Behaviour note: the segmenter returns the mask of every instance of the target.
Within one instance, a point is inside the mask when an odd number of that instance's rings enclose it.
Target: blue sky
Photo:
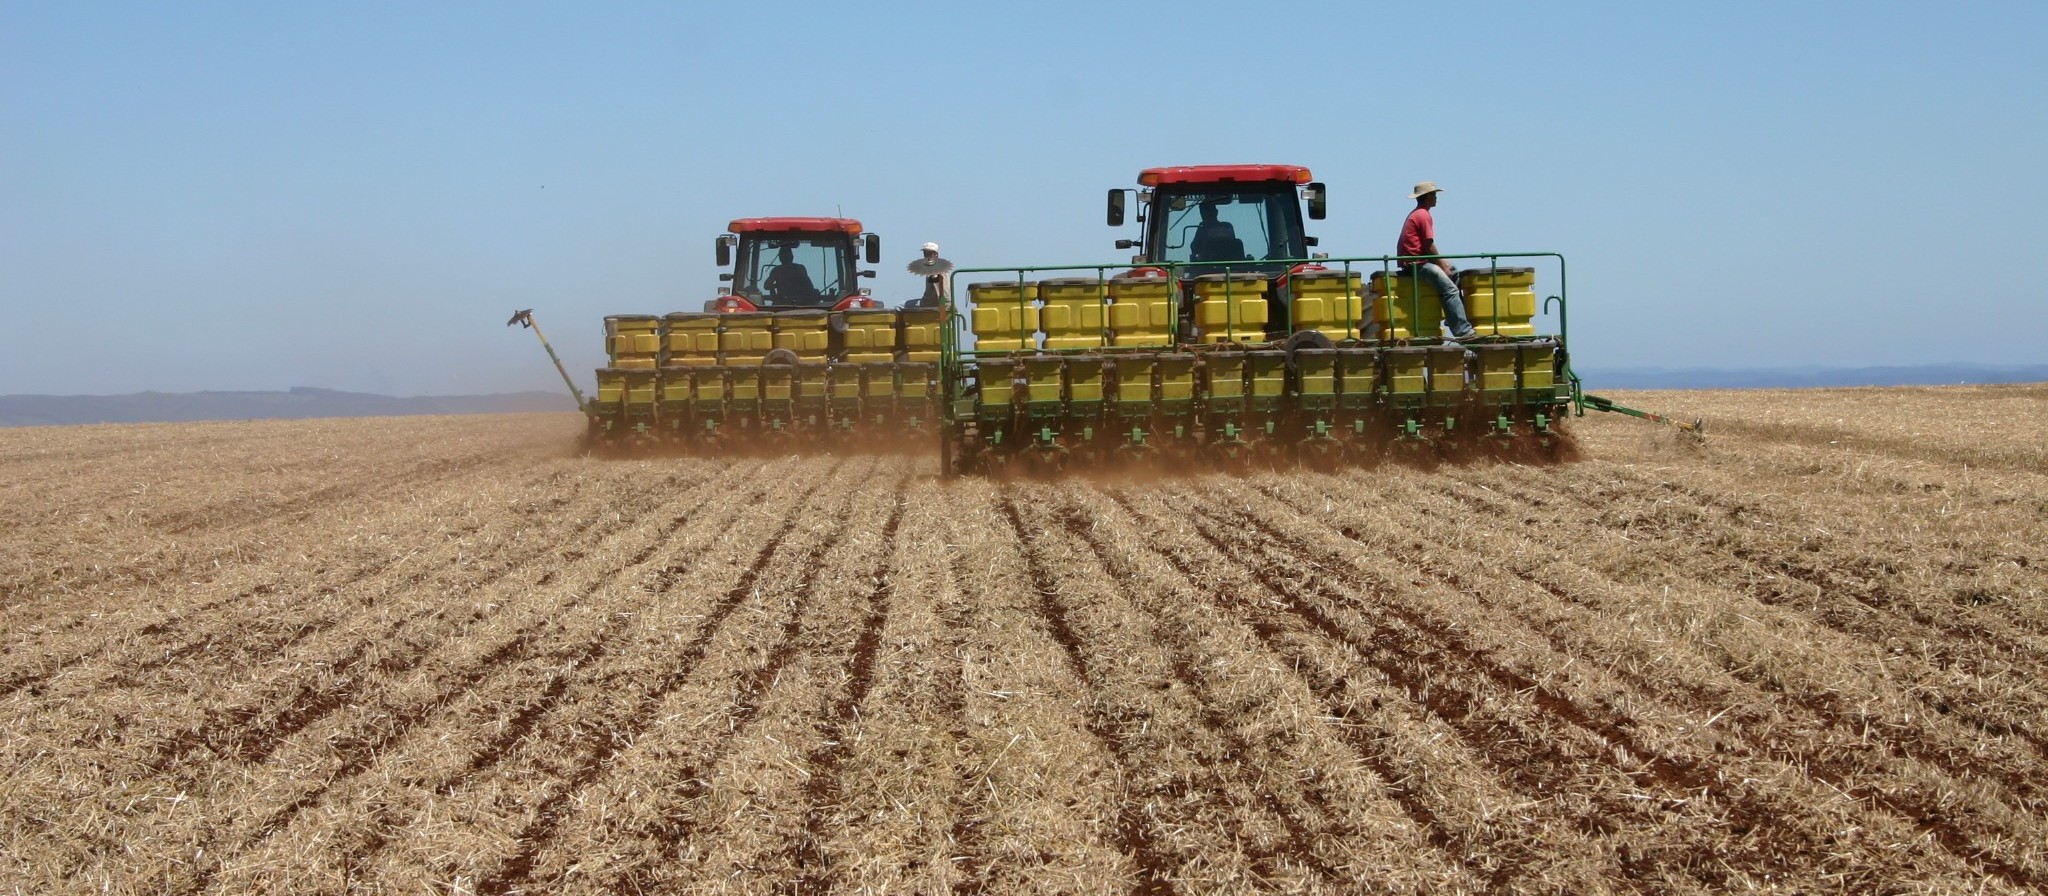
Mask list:
[[[901,267],[927,239],[963,266],[1092,262],[1118,259],[1101,196],[1152,165],[1259,162],[1306,164],[1331,188],[1331,216],[1310,231],[1338,256],[1389,252],[1415,180],[1443,184],[1438,240],[1446,251],[1559,251],[1570,260],[1573,346],[1580,367],[2041,363],[2048,352],[2048,4],[1733,3],[1669,8],[1663,4],[940,4],[98,3],[0,1],[0,393],[84,394],[315,386],[408,395],[560,388],[532,335],[501,326],[513,308],[532,307],[580,382],[601,362],[601,316],[698,309],[717,287],[712,241],[731,217],[846,213],[884,237],[875,294],[895,305],[920,287]]]

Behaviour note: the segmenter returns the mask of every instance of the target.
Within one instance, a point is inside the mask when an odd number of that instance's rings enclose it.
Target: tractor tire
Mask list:
[[[1333,342],[1320,331],[1307,330],[1295,333],[1286,340],[1283,347],[1286,354],[1286,367],[1290,375],[1299,375],[1297,352],[1303,349],[1333,349]]]

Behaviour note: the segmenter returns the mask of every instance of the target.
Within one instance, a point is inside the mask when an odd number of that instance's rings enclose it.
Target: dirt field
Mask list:
[[[1460,893],[2022,893],[2048,883],[2048,386],[1616,396],[1711,421],[1704,447],[1622,417],[1574,421],[1585,460],[1551,468],[1491,464],[1135,482],[937,482],[930,459],[866,457],[596,461],[568,452],[580,418],[547,415],[0,430],[0,893]]]

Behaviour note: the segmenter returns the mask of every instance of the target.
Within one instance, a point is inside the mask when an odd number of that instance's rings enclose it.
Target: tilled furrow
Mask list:
[[[602,736],[582,739],[560,767],[570,770],[565,781],[539,800],[528,814],[531,820],[511,839],[519,848],[478,881],[474,891],[480,894],[503,894],[526,889],[545,850],[556,845],[556,833],[575,811],[570,803],[608,771],[613,759],[633,745],[658,718],[652,711],[689,680],[727,620],[755,595],[755,585],[803,518],[803,511],[823,489],[810,491],[802,504],[786,510],[779,529],[763,543],[736,582],[704,613],[694,636],[668,665],[670,669],[646,693],[633,696],[630,707],[619,707],[604,715],[613,717]]]
[[[360,504],[381,511],[403,489],[430,486],[442,492],[469,492],[455,487],[466,477],[506,478],[551,463],[522,449],[500,448],[464,457],[416,459],[395,471],[379,471],[335,485],[330,478],[310,480],[304,487],[279,493],[294,495],[273,505],[240,501],[226,502],[217,507],[175,511],[176,523],[167,527],[154,520],[125,526],[122,537],[130,541],[121,564],[107,565],[101,557],[83,556],[72,561],[46,556],[27,580],[6,585],[17,597],[9,602],[11,611],[58,594],[92,593],[109,588],[165,587],[198,576],[212,577],[222,566],[249,565],[253,560],[247,528],[262,525],[261,539],[280,546],[302,541],[291,536],[298,529],[311,529],[304,540],[312,540],[336,513]],[[45,613],[16,613],[9,627],[32,621],[46,628],[61,629],[91,618],[88,611],[65,619],[44,620]],[[212,548],[188,545],[192,541],[216,543]]]
[[[252,779],[230,768],[260,764],[292,735],[343,708],[355,712],[379,681],[412,667],[412,656],[432,642],[463,638],[481,616],[477,609],[429,604],[410,611],[392,607],[371,616],[378,628],[354,631],[352,639],[313,648],[303,654],[272,659],[262,670],[274,681],[256,701],[204,708],[209,720],[182,731],[144,719],[177,717],[186,695],[175,701],[125,699],[117,692],[92,692],[84,701],[65,701],[62,715],[41,711],[30,717],[36,730],[62,735],[51,725],[77,725],[77,738],[99,738],[102,755],[111,762],[104,773],[132,778],[128,786],[179,794],[179,803],[161,806],[154,801],[128,801],[129,811],[118,813],[135,843],[167,848],[187,834],[171,832],[197,809],[204,822],[188,832],[212,838],[230,814],[259,809],[227,798],[222,782],[237,787]],[[119,854],[146,862],[158,850],[129,847]],[[123,730],[104,727],[110,716],[118,724],[129,716],[142,716]],[[418,576],[405,576],[381,586],[386,591],[411,581],[416,588]],[[165,682],[183,692],[189,679],[175,676]],[[128,737],[113,750],[106,750],[111,735]],[[60,757],[37,758],[36,766],[49,765]],[[219,637],[233,638],[233,627],[223,627]],[[481,650],[491,649],[488,639],[474,645]],[[478,566],[474,570],[494,573],[496,567]],[[34,712],[36,703],[16,706]],[[275,597],[289,601],[289,595],[273,591]],[[350,742],[345,735],[337,742],[344,747]],[[126,675],[116,670],[109,681]]]
[[[481,682],[529,659],[540,645],[549,645],[549,665],[572,670],[599,658],[604,647],[631,619],[615,613],[599,636],[574,648],[563,649],[563,618],[580,608],[603,588],[616,585],[670,543],[695,514],[720,495],[707,493],[676,512],[657,534],[608,579],[595,580],[574,592],[568,599],[536,614],[478,659],[436,671],[430,690],[432,696],[420,702],[389,707],[374,730],[328,736],[335,748],[337,765],[322,782],[267,818],[243,846],[279,831],[301,810],[318,800],[330,790],[370,768],[382,755],[421,724],[435,717]],[[516,742],[531,726],[531,719],[548,700],[545,690],[541,700],[527,707],[463,770],[463,776],[481,769],[508,744]],[[423,650],[399,665],[380,665],[379,672],[395,675],[410,671],[428,656]],[[686,565],[656,571],[655,578],[680,574],[688,569]],[[567,676],[559,676],[548,688],[557,694]],[[452,786],[454,777],[439,786]]]
[[[911,878],[917,890],[965,893],[1129,890],[1160,870],[1148,850],[1144,867],[1131,841],[1150,836],[1140,827],[1142,811],[1130,798],[1132,768],[1102,736],[1105,717],[1091,683],[1075,674],[1074,658],[1060,641],[1074,632],[1045,611],[1044,563],[1028,554],[1004,508],[1006,488],[990,482],[955,481],[936,491],[944,497],[945,590],[951,595],[935,609],[940,618],[966,621],[953,652],[936,670],[956,670],[960,680],[957,693],[950,684],[933,694],[940,701],[959,695],[959,717],[931,726],[939,746],[905,750],[906,757],[931,756],[931,769],[945,784],[921,790],[950,825],[921,828],[932,837],[930,873]],[[863,866],[863,880],[901,881],[905,878]]]
[[[1482,875],[1482,888],[1515,888],[1556,873],[1563,853],[1599,853],[1578,840],[1606,835],[1607,818],[1590,807],[1549,806],[1553,794],[1578,791],[1580,756],[1559,745],[1525,738],[1482,715],[1498,698],[1436,668],[1447,655],[1415,637],[1421,633],[1380,620],[1354,618],[1342,608],[1356,604],[1314,577],[1307,577],[1246,539],[1241,525],[1198,518],[1186,524],[1202,548],[1163,543],[1154,547],[1186,575],[1197,576],[1205,564],[1219,560],[1239,568],[1241,579],[1270,594],[1271,601],[1251,601],[1239,587],[1214,586],[1210,593],[1224,610],[1245,619],[1266,646],[1302,670],[1303,681],[1326,703],[1325,715],[1356,720],[1339,729],[1367,767],[1385,782],[1385,796],[1396,801],[1436,850],[1466,858]],[[1546,814],[1568,813],[1537,831],[1473,822],[1469,802],[1499,798],[1454,781],[1412,785],[1416,770],[1389,753],[1384,730],[1413,726],[1377,718],[1400,709],[1379,696],[1361,692],[1356,673],[1337,663],[1360,663],[1386,682],[1405,704],[1431,721],[1423,730],[1440,725],[1460,742],[1462,751],[1494,780]],[[1308,649],[1300,640],[1305,633],[1345,648],[1331,657]],[[1125,509],[1164,526],[1169,521],[1157,511],[1144,511],[1120,496]],[[1598,867],[1573,869],[1589,882],[1613,872]],[[1605,808],[1641,812],[1609,800]],[[1633,868],[1622,880],[1641,880]]]
[[[1200,786],[1206,794],[1189,793],[1176,808],[1182,813],[1195,810],[1187,801],[1199,795],[1209,803],[1203,813],[1226,817],[1244,814],[1244,807],[1229,804],[1242,798],[1264,810],[1251,820],[1259,827],[1278,823],[1286,836],[1270,839],[1247,828],[1245,819],[1235,819],[1230,834],[1236,846],[1252,859],[1256,874],[1270,880],[1305,869],[1327,883],[1346,879],[1331,864],[1316,854],[1315,843],[1319,837],[1341,838],[1351,833],[1342,823],[1317,817],[1314,830],[1304,816],[1315,815],[1316,790],[1268,780],[1258,771],[1268,766],[1289,766],[1289,759],[1239,734],[1219,704],[1225,701],[1196,669],[1206,661],[1222,661],[1221,657],[1198,657],[1158,614],[1169,611],[1147,599],[1162,586],[1148,581],[1130,556],[1103,536],[1103,531],[1122,531],[1105,524],[1075,502],[1069,489],[1068,500],[1057,512],[1059,527],[1086,546],[1110,584],[1126,601],[1148,614],[1148,629],[1140,629],[1141,639],[1158,643],[1166,652],[1171,681],[1185,691],[1194,705],[1190,710],[1205,740],[1216,742],[1217,750],[1190,749],[1199,762],[1198,773],[1175,773],[1176,786]]]
[[[827,673],[802,672],[793,689],[804,691],[803,677],[819,682],[823,693],[779,701],[778,717],[757,728],[756,741],[774,738],[786,746],[769,760],[791,760],[806,774],[771,779],[757,756],[734,755],[718,770],[733,787],[722,804],[749,806],[791,821],[773,837],[745,838],[745,825],[701,830],[700,837],[728,843],[760,842],[761,848],[735,852],[733,863],[757,867],[764,880],[756,891],[940,893],[957,884],[970,893],[982,858],[968,814],[984,791],[970,786],[975,766],[965,681],[969,636],[982,628],[953,568],[959,556],[953,523],[959,509],[944,484],[927,476],[906,476],[868,519],[884,518],[879,532],[852,532],[839,548],[842,585],[828,591],[810,625],[840,629],[817,656]],[[678,889],[724,869],[679,869],[666,887]]]
[[[1761,763],[1791,762],[1833,792],[1848,794],[1862,804],[1879,806],[1908,828],[1920,828],[1956,860],[2017,886],[2032,887],[2042,878],[2028,859],[2000,848],[2011,832],[1983,826],[1967,818],[1958,819],[1954,796],[1898,790],[1898,785],[1864,784],[1868,771],[1842,755],[1826,756],[1790,743],[1746,751]],[[1792,858],[1829,839],[1826,821],[1802,818],[1799,807],[1761,792],[1727,786],[1727,781],[1747,778],[1717,759],[1677,758],[1656,752],[1627,733],[1638,725],[1595,703],[1578,702],[1550,691],[1552,711],[1567,710],[1563,717],[1619,745],[1629,757],[1651,757],[1650,771],[1671,777],[1682,789],[1696,789],[1726,805],[1728,812],[1744,830],[1775,831],[1792,839],[1788,846],[1771,848],[1758,841],[1750,854],[1759,875],[1783,876],[1797,868]],[[1294,553],[1307,563],[1343,566],[1346,573],[1363,572],[1356,565],[1296,540],[1246,509],[1238,515],[1277,543],[1294,545]],[[1448,621],[1415,618],[1416,624],[1435,627],[1440,637],[1462,642]],[[1502,684],[1520,690],[1516,680],[1532,681],[1527,674],[1497,667],[1486,673],[1509,676]],[[1716,861],[1724,866],[1744,857],[1743,853],[1723,849]],[[1455,574],[1446,583],[1463,591]],[[1546,695],[1542,689],[1534,691],[1540,700]]]
[[[0,429],[0,803],[0,893],[736,893],[1432,893],[2048,893],[2048,562],[2045,386],[1621,395],[1616,400],[1730,421],[1702,442],[1610,414],[1570,420],[1578,456],[1556,464],[1459,437],[1460,451],[1424,446],[1411,464],[1199,474],[1123,467],[1041,480],[931,476],[932,459],[820,453],[599,459],[577,452],[582,414]]]
[[[432,458],[391,470],[381,470],[343,482],[333,482],[273,504],[222,503],[160,515],[150,521],[153,527],[172,536],[199,530],[210,532],[233,532],[287,518],[297,521],[314,512],[329,513],[338,504],[354,501],[380,502],[393,491],[429,486],[467,476],[488,475],[501,469],[507,459],[530,456],[523,448],[496,448],[465,456]]]
[[[408,671],[428,656],[433,645],[449,639],[448,627],[435,624],[451,617],[446,608],[431,600],[419,603],[414,613],[392,617],[370,632],[342,632],[353,643],[340,658],[292,657],[297,665],[317,669],[320,677],[308,684],[289,674],[279,679],[276,686],[243,702],[214,709],[205,720],[167,739],[168,747],[154,763],[160,770],[186,763],[198,747],[241,762],[260,762],[287,739],[336,710],[359,702],[367,683],[377,680],[378,665],[387,675]],[[363,611],[355,601],[338,599],[331,602],[337,612],[306,624],[317,631],[340,630],[343,622]],[[448,623],[457,632],[499,611],[478,603],[468,613]],[[600,526],[588,533],[591,543],[601,543],[617,530]],[[472,587],[486,587],[518,567],[510,566]],[[366,575],[348,588],[334,588],[335,598],[354,588],[369,588]],[[671,532],[678,524],[666,524]]]
[[[1843,442],[1852,442],[1861,450],[1934,465],[1977,469],[2006,474],[2038,474],[2042,466],[2032,458],[2022,459],[2008,452],[1982,450],[1982,445],[1930,444],[1920,439],[1884,437],[1842,428],[1810,424],[1782,424],[1732,417],[1715,426],[1716,437],[1735,437],[1747,442],[1768,442],[1809,451]]]
[[[1971,630],[1935,626],[1938,634],[1912,637],[1912,650],[1888,650],[1884,648],[1926,627],[1893,613],[1873,613],[1870,606],[1851,614],[1820,609],[1815,602],[1833,591],[1821,582],[1807,581],[1802,589],[1789,593],[1781,583],[1790,576],[1779,562],[1763,562],[1745,549],[1701,548],[1702,544],[1720,542],[1718,537],[1672,539],[1654,532],[1615,531],[1605,522],[1613,536],[1627,540],[1633,563],[1645,569],[1667,569],[1671,575],[1717,582],[1766,606],[1783,609],[1847,639],[1864,651],[1878,653],[1923,684],[1904,690],[1920,705],[1919,722],[1903,724],[1895,717],[1874,719],[1881,730],[1922,727],[1931,719],[1951,719],[1993,737],[2015,739],[2038,758],[2048,758],[2048,735],[2031,723],[2039,716],[2027,704],[2048,712],[2048,705],[2029,689],[1987,686],[2023,675],[2025,670],[2011,663],[2013,652],[2038,653],[2033,647],[1999,638],[1978,639]],[[1493,490],[1531,504],[1546,505],[1579,496],[1571,489],[1537,495],[1495,482]],[[1567,533],[1585,524],[1573,518],[1548,516],[1544,528],[1556,533],[1556,541],[1586,544],[1590,541]],[[1853,719],[1859,727],[1871,726],[1871,709],[1862,706],[1851,716],[1824,695],[1817,698],[1827,714]],[[1741,572],[1720,570],[1703,576],[1699,569],[1718,557]],[[1755,678],[1754,671],[1738,666],[1735,673]],[[1459,503],[1470,503],[1470,496],[1453,496]],[[1997,717],[1986,713],[1991,707],[1999,710]]]
[[[675,853],[671,862],[622,863],[590,874],[596,889],[607,892],[668,890],[690,881],[751,874],[782,888],[826,869],[805,861],[804,818],[824,808],[806,800],[807,788],[829,783],[835,773],[808,763],[835,745],[823,730],[843,689],[859,683],[849,675],[860,624],[877,610],[861,576],[889,554],[872,523],[896,514],[899,458],[858,476],[853,491],[823,526],[810,523],[804,549],[781,557],[756,588],[758,608],[750,611],[752,632],[733,626],[687,688],[679,690],[664,706],[668,718],[695,720],[650,731],[651,751],[630,756],[615,784],[632,775],[648,795],[616,821],[582,824],[564,834],[564,842],[629,842],[665,845]],[[766,829],[744,820],[759,814],[786,820]],[[592,795],[599,801],[622,799],[614,785]]]
[[[806,755],[807,764],[812,770],[803,787],[803,832],[786,861],[802,871],[784,886],[792,895],[829,892],[834,882],[826,849],[828,839],[827,818],[840,804],[844,784],[840,775],[848,734],[858,721],[857,713],[875,683],[875,667],[895,591],[891,568],[904,513],[903,494],[908,483],[907,476],[891,490],[890,510],[881,532],[882,549],[876,552],[876,563],[865,578],[874,583],[865,596],[866,610],[861,619],[859,632],[847,661],[847,684],[831,699],[823,716],[825,728],[820,735],[820,744]]]
[[[453,796],[463,782],[497,764],[530,735],[585,670],[603,661],[610,647],[622,643],[636,613],[578,613],[578,607],[632,579],[658,592],[704,556],[682,548],[686,526],[700,539],[721,530],[765,496],[776,481],[763,476],[742,500],[732,502],[730,493],[711,489],[686,506],[660,506],[660,514],[671,517],[658,536],[634,552],[632,562],[600,571],[577,588],[566,602],[537,613],[512,641],[479,662],[456,667],[455,688],[433,688],[431,698],[396,710],[404,723],[376,732],[375,741],[342,758],[345,764],[324,783],[300,796],[260,827],[245,848],[282,829],[282,824],[371,768],[383,763],[430,720],[448,722],[461,737],[439,739],[434,751],[444,756],[454,749],[468,754],[457,764],[405,775],[412,791],[443,799]],[[355,815],[361,837],[339,859],[358,877],[389,844],[389,831],[418,806],[375,800]],[[496,717],[487,721],[447,712],[478,690],[517,696],[503,703],[485,701]],[[657,552],[677,558],[659,569],[644,568]],[[706,503],[723,502],[715,513],[700,514]],[[508,716],[494,708],[515,705]]]
[[[780,685],[784,674],[800,656],[806,660],[823,651],[813,624],[807,638],[805,618],[818,614],[820,575],[839,572],[832,556],[848,533],[850,522],[865,495],[857,492],[835,513],[826,537],[811,543],[799,557],[779,567],[797,570],[797,581],[788,587],[758,588],[762,596],[788,596],[770,648],[757,666],[738,671],[736,685],[728,695],[721,689],[718,713],[724,721],[723,730],[699,739],[664,763],[666,780],[655,788],[656,804],[648,814],[662,820],[632,833],[651,842],[687,844],[684,858],[688,863],[700,830],[710,821],[698,811],[721,787],[719,767],[754,736],[754,728],[761,719],[769,689]],[[661,888],[663,879],[675,873],[671,868],[636,868],[602,884],[605,890],[627,892]],[[763,868],[775,852],[789,852],[785,849],[733,850],[766,853],[764,857],[730,859],[741,868]],[[820,772],[808,768],[800,770],[811,780],[818,780]],[[790,741],[781,741],[786,747],[798,747]],[[798,867],[783,870],[796,874]]]
[[[1938,658],[1958,665],[1965,674],[1983,674],[2021,660],[2037,671],[2048,671],[2048,617],[1983,611],[1951,600],[1923,601],[1911,595],[1876,591],[1845,576],[1830,563],[1851,535],[1825,536],[1813,516],[1820,515],[1831,528],[1850,508],[1837,515],[1806,505],[1768,504],[1751,495],[1714,492],[1697,483],[1671,482],[1624,469],[1598,497],[1567,488],[1554,495],[1588,511],[1562,523],[1591,521],[1610,531],[1620,531],[1638,543],[1658,546],[1660,555],[1683,562],[1705,550],[1733,561],[1747,573],[1739,578],[1754,597],[1775,605],[1801,606],[1819,622],[1858,637],[1896,637],[1921,629],[1920,641],[1951,656]],[[1643,526],[1632,516],[1617,516],[1617,505],[1644,495],[1685,499],[1693,505],[1683,513],[1667,510],[1655,518],[1656,526]],[[1910,547],[1863,543],[1849,550],[1860,555],[1877,553],[1904,567],[1919,563]],[[1771,529],[1803,532],[1795,543],[1777,546],[1756,534],[1762,521]],[[1784,576],[1815,590],[1811,593],[1786,594],[1767,586]],[[1813,599],[1845,597],[1855,605],[1840,612],[1820,612]],[[2048,567],[2032,570],[2032,576],[2048,581]]]
[[[421,418],[413,430],[395,429],[364,441],[365,425],[355,421],[330,421],[335,440],[311,452],[285,438],[250,441],[215,429],[233,450],[206,451],[212,442],[178,438],[180,429],[168,428],[143,442],[143,458],[82,476],[77,469],[47,479],[65,504],[33,506],[25,528],[57,537],[29,540],[35,551],[18,564],[0,562],[0,581],[18,583],[22,573],[54,586],[36,595],[44,600],[64,596],[63,604],[89,603],[95,585],[110,576],[135,575],[135,581],[113,580],[111,584],[138,586],[211,578],[230,563],[250,563],[266,552],[289,556],[288,550],[333,529],[338,518],[354,523],[367,513],[387,514],[392,504],[419,497],[419,490],[391,487],[410,470],[467,458],[471,464],[425,492],[435,497],[490,492],[506,479],[526,479],[535,468],[560,476],[567,465],[561,454],[524,429],[525,422]],[[275,521],[258,532],[224,532],[201,527],[172,536],[150,523],[154,517],[170,514],[197,523],[208,515],[194,506],[229,508],[228,518],[282,502],[297,502],[312,511],[291,522]],[[335,487],[338,481],[361,484],[348,501],[325,506],[305,504],[306,496]],[[532,491],[557,493],[555,479],[544,477],[531,482]],[[75,581],[85,594],[67,593],[64,583]]]
[[[951,743],[971,744],[966,689],[967,633],[981,629],[981,618],[975,603],[963,587],[963,552],[956,548],[947,550],[944,562],[946,589],[955,599],[939,609],[940,618],[953,634],[947,641],[950,666],[940,697]],[[956,871],[950,891],[954,896],[980,896],[985,890],[984,874],[989,858],[984,854],[980,819],[988,814],[980,801],[987,791],[975,785],[974,772],[986,770],[956,764],[953,769],[963,783],[948,802],[948,814],[952,820],[947,832],[944,852]]]
[[[319,727],[317,744],[302,744],[292,762],[275,769],[280,788],[256,778],[264,793],[235,802],[255,810],[268,803],[276,806],[266,814],[248,814],[207,825],[200,849],[207,858],[195,863],[193,879],[180,892],[202,892],[210,888],[219,872],[282,831],[306,811],[377,766],[397,744],[485,682],[501,678],[540,649],[555,655],[563,618],[574,618],[578,608],[603,588],[626,579],[639,563],[611,569],[558,602],[539,605],[519,599],[520,585],[509,586],[494,604],[493,625],[483,627],[487,614],[476,608],[451,632],[419,632],[408,638],[368,637],[361,645],[383,644],[383,656],[372,665],[355,653],[352,661],[335,665],[329,687],[273,716],[253,740],[234,727],[223,728],[226,746],[214,745],[214,752],[243,765],[260,765],[344,707],[348,712],[339,724]],[[354,844],[352,861],[361,861],[382,848],[381,834],[395,808],[380,811]],[[702,505],[718,496],[715,492],[668,516],[648,542],[655,547],[666,543]],[[452,646],[474,651],[435,663],[423,678],[409,676],[428,661],[444,659],[437,649]],[[599,542],[616,536],[608,530],[593,534]],[[652,547],[642,546],[637,555],[652,554]],[[494,581],[517,565],[502,568]],[[312,787],[293,786],[310,778]]]
[[[2048,740],[2025,723],[2026,713],[2008,705],[2011,696],[2007,691],[1970,693],[1981,676],[1964,676],[1952,687],[1915,687],[1908,692],[1924,710],[1888,711],[1870,701],[1846,698],[1833,688],[1793,689],[1773,673],[1747,663],[1728,663],[1727,674],[1755,689],[1749,700],[1726,694],[1699,705],[1739,706],[1768,699],[1781,711],[1804,711],[1820,726],[1836,730],[1861,744],[1873,744],[1900,761],[1932,764],[1958,781],[1988,777],[2011,791],[2030,812],[2040,808],[2047,797],[2032,764],[2048,757]],[[1792,613],[1862,642],[1865,649],[1904,669],[1926,660],[1926,656],[1897,656],[1878,647],[1896,635],[1884,627],[1862,633],[1791,606]],[[1526,572],[1516,571],[1516,577],[1569,602],[1589,607],[1596,604]],[[1761,594],[1755,585],[1730,583],[1723,577],[1724,585],[1769,606],[1783,606],[1790,602]],[[2006,744],[2005,749],[1989,746],[1950,727],[1960,724]],[[1645,691],[1668,689],[1675,684],[1666,677],[1642,680]],[[1658,559],[1657,563],[1670,565],[1675,575],[1687,574],[1679,559]],[[1988,717],[1982,708],[1997,705],[2009,715],[2004,719]],[[1541,546],[1524,540],[1519,549],[1534,554]],[[1802,730],[1795,739],[1811,741],[1811,732]],[[1498,538],[1521,541],[1519,536],[1503,532]],[[1510,496],[1523,494],[1505,488],[1497,489]],[[1549,500],[1524,496],[1521,500]],[[1929,674],[1924,680],[1941,681]]]
[[[1067,607],[1058,599],[1059,583],[1038,539],[1028,530],[1013,500],[1005,496],[999,503],[1002,514],[1016,534],[1037,605],[1054,641],[1059,645],[1074,678],[1099,688],[1102,673],[1094,667],[1087,646],[1077,633]],[[1180,892],[1173,883],[1186,857],[1173,857],[1163,845],[1140,797],[1155,797],[1159,794],[1126,794],[1118,807],[1114,825],[1115,842],[1131,856],[1136,874],[1130,893],[1165,894]],[[1085,729],[1126,768],[1144,765],[1145,759],[1134,754],[1129,740],[1100,706],[1089,711]]]
[[[108,630],[118,619],[74,631],[68,640],[52,644],[46,633],[38,636],[37,652],[45,657],[60,653],[62,659],[0,679],[0,695],[42,684],[78,668],[105,668],[129,679],[189,659],[215,645],[236,648],[240,656],[266,659],[364,609],[360,600],[351,599],[386,575],[397,575],[411,555],[388,551],[337,564],[302,556],[298,565],[315,567],[301,576],[274,567],[266,570],[246,560],[230,560],[230,567],[247,568],[259,581],[218,598],[194,604],[172,601],[159,607],[144,605],[155,617],[129,634]],[[515,570],[548,559],[537,550],[545,543],[514,526],[509,527],[516,544],[531,543],[532,549],[519,551],[516,560],[471,584],[453,583],[454,589],[479,587]],[[273,538],[280,547],[303,542],[283,532]],[[396,534],[417,527],[397,518],[390,524]],[[452,540],[483,530],[484,523],[462,528]],[[337,575],[333,581],[308,587],[305,580]],[[280,617],[274,607],[289,601],[292,613]],[[220,550],[239,557],[244,548],[232,544]],[[224,657],[207,663],[218,675]],[[618,527],[600,524],[598,535]],[[87,612],[77,618],[82,621],[98,615]]]

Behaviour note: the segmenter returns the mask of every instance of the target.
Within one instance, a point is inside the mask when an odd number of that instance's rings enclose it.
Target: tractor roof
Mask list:
[[[857,219],[814,217],[767,217],[734,219],[728,224],[728,230],[734,233],[802,231],[860,233],[863,227]]]
[[[1149,168],[1139,172],[1138,181],[1143,186],[1157,186],[1171,184],[1203,184],[1233,182],[1265,182],[1308,183],[1312,177],[1307,167],[1290,165],[1210,165]]]

